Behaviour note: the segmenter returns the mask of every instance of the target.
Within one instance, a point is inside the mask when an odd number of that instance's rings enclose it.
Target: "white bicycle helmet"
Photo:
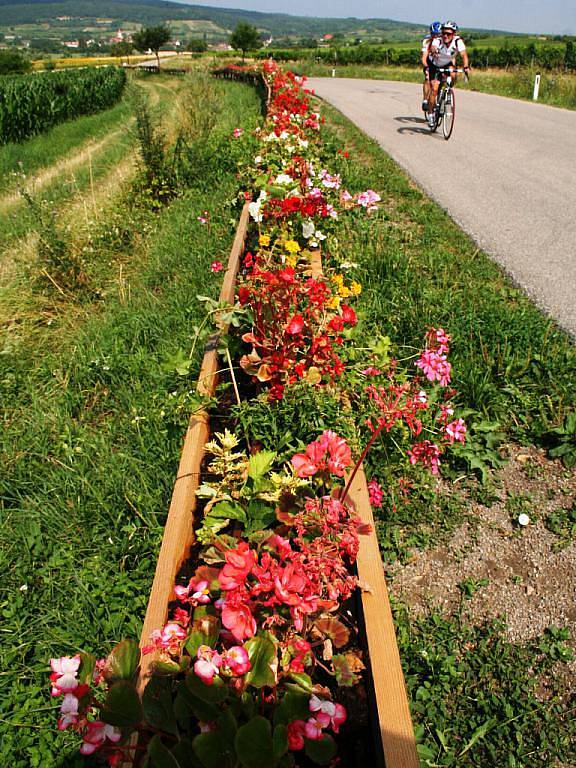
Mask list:
[[[451,30],[455,33],[457,32],[459,28],[457,24],[455,22],[451,21],[447,21],[442,24],[442,29],[447,29]]]

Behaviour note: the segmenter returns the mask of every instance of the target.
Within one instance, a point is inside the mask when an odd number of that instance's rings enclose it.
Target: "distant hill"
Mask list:
[[[192,22],[209,21],[225,35],[241,21],[250,23],[263,32],[277,37],[292,36],[318,36],[326,34],[362,34],[387,36],[394,40],[409,39],[418,35],[423,29],[422,25],[401,22],[385,19],[325,18],[303,17],[288,15],[180,4],[159,0],[59,0],[0,0],[0,24],[1,28],[57,22],[60,17],[60,24],[69,27],[77,26],[80,21],[87,23],[101,19],[111,19],[116,23],[129,22],[146,25],[160,24],[170,21]]]

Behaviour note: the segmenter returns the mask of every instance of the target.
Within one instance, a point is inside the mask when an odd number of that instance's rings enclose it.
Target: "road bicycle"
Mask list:
[[[468,76],[467,70],[459,69],[452,67],[439,68],[439,70],[442,76],[438,92],[435,108],[432,114],[433,120],[429,125],[432,133],[435,133],[440,126],[442,126],[442,132],[445,140],[449,139],[453,132],[455,116],[455,92],[453,86],[453,73],[463,73],[467,82]]]

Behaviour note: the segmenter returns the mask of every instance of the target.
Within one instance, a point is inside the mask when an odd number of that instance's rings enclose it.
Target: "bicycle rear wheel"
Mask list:
[[[448,88],[446,94],[444,104],[444,117],[442,125],[443,135],[445,140],[448,140],[452,134],[455,116],[455,94],[453,88]]]

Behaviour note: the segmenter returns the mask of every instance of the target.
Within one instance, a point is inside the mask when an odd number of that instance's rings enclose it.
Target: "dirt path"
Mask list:
[[[573,178],[576,165],[576,112],[492,95],[456,90],[456,122],[452,138],[446,143],[440,134],[431,135],[420,112],[421,88],[418,84],[371,80],[312,78],[308,84],[373,138],[495,259],[539,305],[569,331],[576,335],[576,260],[575,256],[576,230],[576,185]]]

